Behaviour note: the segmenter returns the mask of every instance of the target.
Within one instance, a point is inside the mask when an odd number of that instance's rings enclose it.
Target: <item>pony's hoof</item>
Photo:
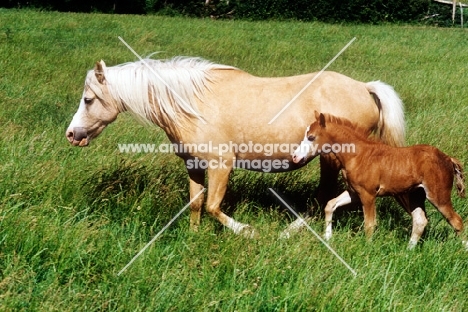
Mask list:
[[[408,243],[407,250],[412,250],[416,247],[417,243],[418,242],[412,241],[411,241]]]
[[[288,239],[293,235],[300,232],[303,228],[307,226],[307,222],[311,219],[310,217],[306,217],[304,218],[298,218],[289,225],[286,229],[281,232],[279,238],[282,239]]]
[[[199,231],[199,225],[197,224],[198,225],[191,224],[189,228],[192,233],[198,233]]]

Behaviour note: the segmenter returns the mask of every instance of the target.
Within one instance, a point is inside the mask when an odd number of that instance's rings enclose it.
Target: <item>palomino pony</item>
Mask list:
[[[175,152],[185,163],[190,180],[190,194],[191,200],[204,188],[206,170],[208,177],[207,212],[236,233],[251,236],[253,229],[229,217],[220,210],[220,204],[224,196],[230,172],[235,165],[252,170],[274,172],[294,170],[305,165],[293,163],[291,156],[295,147],[288,148],[301,140],[304,128],[314,119],[313,111],[318,110],[346,118],[373,132],[384,142],[396,146],[404,144],[405,127],[402,103],[392,87],[378,81],[364,83],[335,72],[314,73],[290,77],[272,78],[257,77],[230,66],[215,64],[199,58],[175,58],[164,61],[151,59],[107,67],[103,61],[97,62],[94,69],[88,72],[80,104],[66,132],[67,139],[73,146],[86,146],[95,137],[122,112],[129,112],[145,123],[155,124],[163,129],[172,143],[191,146]],[[337,194],[326,194],[325,190],[334,189],[339,171],[333,163],[323,158],[321,162],[320,195],[324,203]],[[203,194],[191,203],[190,228],[195,230],[199,227],[201,208],[205,200]],[[315,76],[315,80],[273,123],[268,123]],[[205,147],[197,149],[197,145]]]
[[[428,145],[418,145],[407,147],[394,147],[372,140],[368,139],[369,131],[356,126],[348,120],[314,112],[316,121],[307,128],[304,139],[293,155],[293,161],[297,163],[302,162],[306,159],[309,151],[314,156],[319,153],[331,152],[339,162],[344,178],[349,188],[337,197],[329,201],[325,209],[325,238],[330,239],[332,235],[332,214],[338,207],[355,202],[361,203],[364,213],[365,231],[369,238],[372,234],[376,223],[376,210],[375,205],[376,197],[387,196],[408,195],[411,205],[407,202],[400,202],[413,219],[413,227],[409,247],[413,248],[417,243],[427,223],[424,204],[426,198],[437,208],[459,235],[463,229],[463,222],[460,216],[454,211],[451,200],[451,191],[455,176],[457,189],[459,197],[464,197],[464,178],[461,163],[456,159],[448,156],[436,148]],[[418,188],[422,188],[425,192],[420,192]]]

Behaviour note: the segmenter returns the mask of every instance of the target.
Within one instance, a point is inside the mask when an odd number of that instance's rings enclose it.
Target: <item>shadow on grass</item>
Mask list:
[[[275,190],[293,209],[299,213],[304,213],[315,207],[314,200],[318,183],[318,179],[305,177],[303,173],[298,171],[283,173],[269,174],[240,170],[236,170],[232,175],[229,181],[227,191],[223,203],[223,208],[226,212],[230,213],[235,210],[237,205],[241,202],[250,202],[256,207],[262,209],[266,207],[278,207],[279,211],[289,213],[289,209],[280,204],[279,200],[269,191],[269,187]]]
[[[151,216],[163,213],[174,213],[181,209],[189,200],[188,181],[188,176],[185,169],[175,162],[159,163],[150,167],[142,163],[129,160],[121,160],[120,162],[109,164],[99,168],[94,168],[88,172],[88,177],[83,181],[82,190],[86,193],[85,197],[91,213],[105,213],[110,218],[116,220],[123,218],[133,209],[143,205]],[[276,198],[267,189],[271,187],[279,192],[290,205],[299,212],[305,212],[313,206],[313,200],[319,179],[304,177],[304,174],[298,171],[278,174],[268,174],[239,170],[235,170],[231,175],[221,209],[231,215],[240,203],[250,202],[252,207],[259,207],[259,211],[266,207],[279,207],[280,211],[288,211],[285,207],[280,206]]]
[[[137,210],[140,219],[151,223],[155,217],[169,220],[189,201],[188,188],[188,178],[185,168],[174,162],[161,163],[150,167],[142,163],[129,160],[124,160],[91,171],[82,188],[87,193],[85,197],[90,208],[89,213],[103,214],[112,221],[116,222],[131,218]],[[278,200],[268,189],[272,188],[294,209],[299,213],[308,213],[322,221],[324,217],[323,210],[319,208],[314,201],[318,183],[318,176],[310,177],[300,170],[278,174],[267,174],[241,170],[236,170],[231,174],[227,191],[221,206],[222,210],[229,215],[233,215],[239,205],[243,203],[249,203],[249,208],[254,215],[269,209],[277,210],[291,220],[296,219]],[[377,208],[378,228],[384,231],[390,231],[405,240],[409,239],[412,224],[410,216],[391,197],[377,200]],[[336,210],[333,217],[335,230],[350,229],[354,232],[362,232],[363,220],[362,208],[358,205],[347,205]],[[340,190],[345,187],[340,184]]]
[[[188,192],[188,187],[186,180],[185,172],[181,170],[175,165],[169,162],[156,167],[150,167],[140,162],[125,160],[120,160],[122,161],[92,170],[88,175],[83,184],[82,188],[88,194],[85,197],[90,208],[90,213],[104,214],[112,220],[116,221],[124,219],[132,215],[132,212],[139,212],[140,218],[148,218],[152,219],[159,214],[171,214],[173,209],[167,209],[168,207],[177,209],[180,198],[179,194],[184,194]]]

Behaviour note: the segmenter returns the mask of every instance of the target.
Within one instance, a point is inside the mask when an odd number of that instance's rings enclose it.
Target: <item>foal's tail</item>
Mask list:
[[[451,161],[453,166],[454,171],[454,175],[456,179],[456,186],[458,195],[463,198],[465,197],[465,187],[464,183],[465,177],[464,178],[463,168],[461,164],[458,160],[454,158],[450,158]]]
[[[380,119],[377,130],[380,132],[380,138],[385,143],[394,146],[405,146],[405,124],[403,106],[402,101],[392,86],[391,86],[379,81],[373,81],[366,83],[367,90],[373,95],[380,112]]]

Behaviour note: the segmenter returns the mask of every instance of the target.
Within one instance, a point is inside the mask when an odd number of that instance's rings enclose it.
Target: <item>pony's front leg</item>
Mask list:
[[[328,240],[332,237],[332,221],[333,213],[338,207],[349,204],[354,201],[353,200],[348,191],[345,191],[337,197],[328,201],[328,202],[325,208],[325,232],[324,237],[327,241]]]
[[[188,172],[190,180],[190,197],[191,201],[204,187],[205,171],[204,169],[188,169]],[[201,210],[204,200],[204,194],[202,193],[191,203],[190,208],[191,213],[190,216],[190,229],[195,232],[197,232],[200,224]]]
[[[225,194],[228,182],[229,176],[233,166],[233,159],[226,158],[222,160],[222,165],[213,166],[208,168],[208,191],[206,211],[218,220],[225,226],[231,229],[235,234],[239,234],[251,238],[255,236],[255,232],[249,225],[238,222],[221,211],[220,206],[222,200]]]

